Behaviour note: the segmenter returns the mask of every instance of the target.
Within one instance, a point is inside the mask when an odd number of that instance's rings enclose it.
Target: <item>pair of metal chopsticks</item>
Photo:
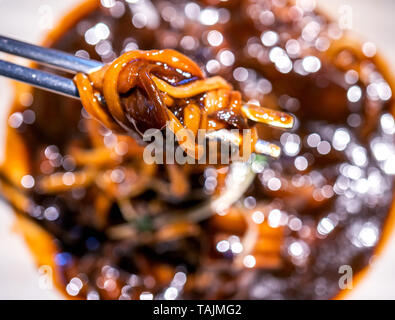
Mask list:
[[[0,52],[4,52],[13,55],[29,59],[41,64],[68,72],[73,73],[88,73],[93,70],[103,66],[102,62],[82,58],[58,50],[41,47],[6,37],[0,35]],[[0,59],[0,75],[19,81],[24,82],[36,87],[74,98],[79,98],[79,93],[72,79],[67,78],[47,72],[22,66],[9,62]]]
[[[4,52],[13,55],[29,59],[41,64],[71,73],[88,73],[103,66],[101,62],[82,58],[74,55],[57,50],[38,46],[2,36],[0,36],[0,52]],[[64,77],[37,69],[33,69],[2,60],[0,60],[0,76],[4,76],[16,80],[27,83],[33,86],[74,98],[79,98],[79,93],[75,84],[72,79]],[[259,139],[255,146],[256,152],[276,157],[280,156],[280,148],[272,143]],[[205,136],[209,139],[228,141],[230,144],[234,144],[231,137],[227,131],[220,130]]]

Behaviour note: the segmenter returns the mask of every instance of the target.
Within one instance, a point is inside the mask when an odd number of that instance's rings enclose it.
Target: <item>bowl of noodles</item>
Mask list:
[[[81,95],[81,102],[22,85],[16,86],[16,97],[8,116],[5,156],[1,169],[1,191],[15,212],[17,230],[22,234],[38,265],[50,267],[55,285],[66,299],[329,299],[342,297],[348,289],[338,270],[350,270],[356,279],[362,276],[373,255],[378,253],[391,232],[393,217],[393,169],[390,155],[395,131],[392,75],[388,71],[386,63],[370,42],[362,43],[316,7],[314,1],[241,0],[233,1],[87,0],[66,15],[46,38],[44,45],[103,62],[105,68],[87,75],[76,75],[75,80]],[[293,115],[296,120],[293,130],[286,131],[258,124],[253,128],[260,139],[281,144],[282,154],[278,159],[262,156],[251,162],[217,163],[149,163],[144,160],[144,145],[139,143],[138,134],[149,128],[162,128],[167,115],[174,121],[173,133],[177,136],[177,126],[185,126],[193,131],[203,128],[249,128],[254,105]],[[232,200],[220,209],[209,206],[217,196],[227,192]],[[241,99],[252,108],[229,114],[226,110],[236,110]],[[21,95],[31,94],[30,104],[21,104]],[[99,93],[105,97],[107,109],[101,108]]]

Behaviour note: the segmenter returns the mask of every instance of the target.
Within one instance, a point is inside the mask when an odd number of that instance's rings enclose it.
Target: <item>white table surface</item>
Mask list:
[[[14,217],[9,207],[0,201],[0,299],[60,299],[61,295],[53,290],[39,288],[39,275],[30,253],[20,236],[12,232],[11,228]],[[390,60],[395,72],[395,43],[394,39],[395,21],[393,14],[395,7],[395,0],[317,0],[320,6],[328,9],[334,17],[339,16],[339,8],[344,5],[350,5],[352,9],[352,28],[365,38],[376,43],[382,53]],[[14,37],[31,42],[39,42],[45,29],[69,8],[81,0],[0,0],[0,34]],[[366,276],[351,293],[347,298],[354,299],[395,299],[395,233],[390,240],[382,255],[376,260]],[[7,80],[0,78],[0,150],[3,150],[2,145],[6,109],[12,98],[12,88]],[[3,155],[0,151],[0,162]]]

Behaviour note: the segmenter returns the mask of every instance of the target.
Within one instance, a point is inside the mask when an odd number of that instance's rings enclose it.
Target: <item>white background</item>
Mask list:
[[[4,203],[0,202],[0,299],[57,299],[62,297],[55,291],[39,289],[39,277],[36,267],[29,252],[20,236],[11,231],[13,216],[12,212]],[[45,32],[44,28],[50,26],[52,22],[56,24],[56,19],[81,0],[0,0],[0,34],[10,36],[30,42],[39,43]],[[343,4],[352,6],[352,14],[353,29],[365,39],[375,42],[381,51],[389,60],[392,64],[392,68],[395,72],[395,43],[394,39],[395,21],[393,14],[395,7],[395,1],[391,0],[318,0],[319,6],[326,8],[334,18],[339,15],[339,9]],[[352,299],[395,299],[395,275],[394,271],[395,261],[395,234],[394,234],[384,252],[375,262],[367,275],[348,297]],[[12,88],[5,79],[0,78],[0,150],[4,150],[2,145],[4,134],[5,113],[12,97]]]

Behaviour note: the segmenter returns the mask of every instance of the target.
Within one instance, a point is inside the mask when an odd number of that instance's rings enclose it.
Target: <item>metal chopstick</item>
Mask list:
[[[3,52],[33,60],[37,62],[69,72],[78,73],[76,72],[88,73],[95,69],[103,66],[103,64],[98,61],[81,58],[74,55],[57,50],[38,46],[13,39],[0,35],[0,51]]]
[[[41,64],[53,67],[68,72],[75,73],[79,72],[88,73],[95,69],[99,68],[103,66],[101,62],[82,58],[57,50],[38,46],[13,39],[0,35],[0,52],[3,52],[35,61]],[[70,79],[43,71],[22,66],[12,63],[0,60],[0,75],[33,85],[33,86],[74,98],[79,98],[79,94],[74,82]]]
[[[0,60],[0,75],[2,75],[12,79],[27,83],[34,86],[50,91],[74,98],[79,98],[79,94],[77,89],[72,79],[70,79],[53,74],[42,71],[41,70],[33,69],[18,65],[8,62]]]

